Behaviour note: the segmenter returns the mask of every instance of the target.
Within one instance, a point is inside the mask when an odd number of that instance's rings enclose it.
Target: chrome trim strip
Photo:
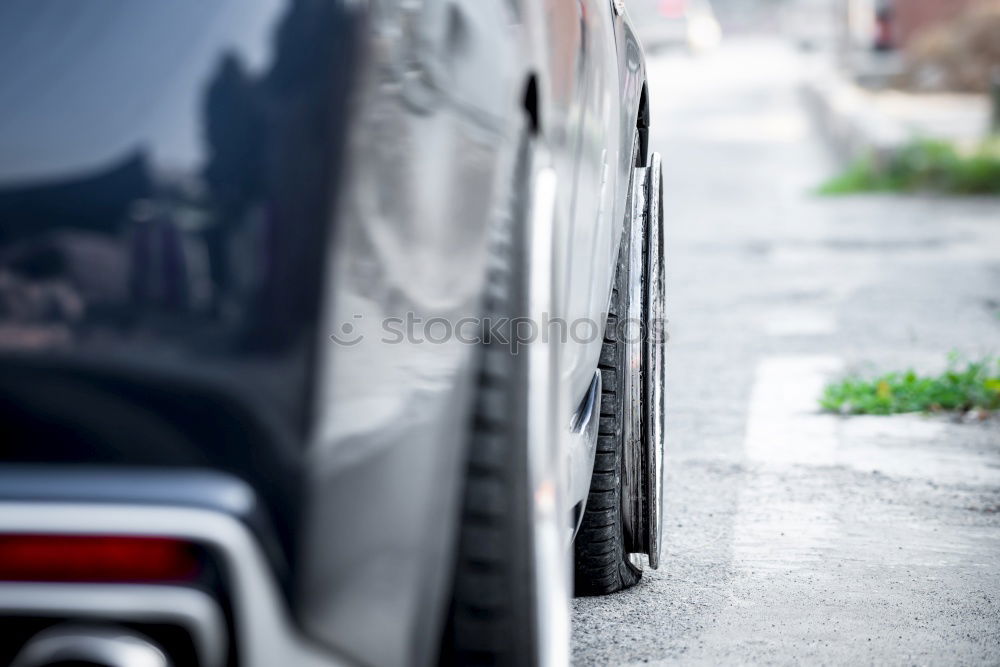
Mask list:
[[[349,664],[299,634],[293,624],[268,563],[255,539],[237,519],[217,512],[193,508],[112,504],[82,504],[1,502],[0,507],[0,532],[67,534],[161,535],[197,541],[213,548],[224,560],[230,574],[237,639],[242,664],[246,667],[272,667],[276,665],[295,665],[299,667],[326,667]]]
[[[151,623],[166,623],[184,627],[190,634],[203,667],[219,667],[224,664],[226,652],[226,631],[224,617],[216,602],[206,593],[192,588],[173,586],[118,584],[33,583],[11,582],[0,584],[0,610],[4,613],[109,621]]]

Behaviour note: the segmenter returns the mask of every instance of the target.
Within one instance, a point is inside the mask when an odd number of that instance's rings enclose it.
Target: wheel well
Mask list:
[[[639,103],[637,119],[637,130],[639,134],[640,152],[637,161],[637,166],[646,166],[648,158],[649,140],[650,112],[648,98],[648,87],[645,81],[642,87]]]
[[[523,100],[523,106],[528,117],[530,130],[534,135],[538,135],[541,128],[540,105],[537,81],[536,75],[532,74],[528,79],[525,88]]]

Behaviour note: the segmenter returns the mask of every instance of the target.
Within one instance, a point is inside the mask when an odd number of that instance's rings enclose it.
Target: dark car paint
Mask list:
[[[123,359],[137,369],[187,366],[213,379],[250,406],[271,415],[289,435],[302,435],[311,418],[311,385],[323,268],[322,248],[331,231],[331,212],[345,132],[357,15],[343,3],[331,1],[293,3],[185,0],[145,6],[124,0],[68,3],[14,0],[0,5],[0,97],[4,121],[0,129],[0,269],[3,273],[0,348],[6,354],[44,354],[45,358]]]

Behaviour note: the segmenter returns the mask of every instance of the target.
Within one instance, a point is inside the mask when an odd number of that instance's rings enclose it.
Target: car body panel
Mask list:
[[[580,135],[575,140],[559,131],[558,121],[551,140],[557,154],[557,165],[561,154],[572,167],[560,171],[562,205],[557,236],[557,316],[567,321],[568,330],[561,340],[560,373],[568,394],[564,403],[574,409],[585,395],[600,353],[603,331],[626,210],[627,190],[633,164],[632,147],[636,131],[645,73],[641,50],[627,16],[615,13],[608,0],[588,0],[580,3],[583,44],[572,47],[581,53],[576,107],[567,111],[568,125]],[[552,82],[554,91],[567,84]]]
[[[632,153],[637,130],[645,73],[641,52],[627,16],[616,11],[606,0],[588,0],[580,3],[582,28],[579,137],[572,161],[573,173],[560,173],[560,179],[574,178],[572,192],[561,192],[570,197],[569,213],[558,221],[563,224],[557,245],[557,317],[566,324],[559,341],[560,415],[571,414],[584,401],[602,350],[604,330],[626,212],[627,194],[635,158]],[[585,501],[593,464],[594,446],[571,436],[564,439],[568,488],[578,490],[568,503],[573,507]]]
[[[305,546],[300,582],[301,616],[309,634],[373,664],[397,665],[433,662],[441,633],[455,540],[476,346],[443,335],[463,318],[478,315],[484,282],[489,224],[510,188],[504,181],[516,143],[519,97],[513,18],[502,0],[464,0],[413,5],[382,1],[370,2],[353,105],[352,134],[336,236],[331,240],[325,328],[333,336],[322,351],[318,422],[310,442],[306,486],[310,499],[303,535]],[[401,327],[389,334],[385,324],[396,317]],[[403,329],[412,314],[414,328]]]

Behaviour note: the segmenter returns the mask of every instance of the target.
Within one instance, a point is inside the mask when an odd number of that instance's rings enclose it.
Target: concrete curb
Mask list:
[[[880,161],[889,160],[916,136],[941,139],[972,149],[989,133],[990,121],[989,101],[985,96],[954,94],[915,94],[889,90],[869,91],[858,86],[829,67],[816,67],[800,85],[800,90],[807,108],[820,132],[830,145],[836,157],[846,164],[868,154]]]
[[[838,159],[846,164],[871,153],[879,160],[888,159],[908,141],[910,134],[902,125],[876,111],[861,90],[831,73],[819,75],[803,82],[800,88],[805,104],[818,128]]]

